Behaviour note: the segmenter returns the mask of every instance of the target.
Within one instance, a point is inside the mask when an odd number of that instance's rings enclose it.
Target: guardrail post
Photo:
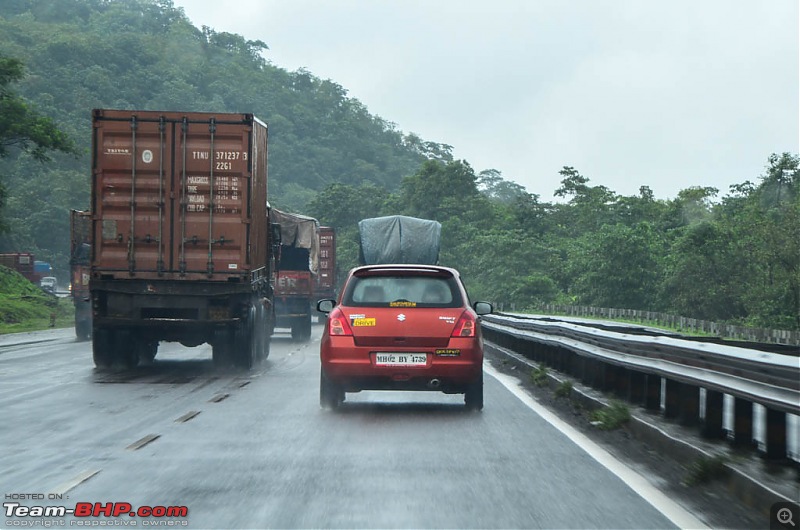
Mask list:
[[[660,411],[661,405],[661,399],[662,379],[660,376],[652,374],[647,374],[645,384],[645,409],[652,411]]]
[[[705,416],[702,431],[702,435],[707,438],[718,439],[724,437],[723,422],[723,413],[724,393],[706,389]]]
[[[734,444],[738,446],[752,446],[753,442],[753,402],[739,398],[734,398]]]
[[[783,459],[787,457],[787,428],[786,430],[787,418],[786,413],[770,409],[766,409],[766,452],[765,457],[768,459]]]
[[[676,418],[680,415],[681,405],[680,399],[681,393],[681,384],[677,381],[669,379],[665,379],[666,387],[664,409],[664,418]]]

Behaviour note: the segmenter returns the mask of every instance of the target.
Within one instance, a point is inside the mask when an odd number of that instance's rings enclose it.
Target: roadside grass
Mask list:
[[[531,381],[536,385],[541,387],[547,383],[547,379],[548,373],[547,368],[544,364],[540,364],[536,369],[532,369],[530,376]]]
[[[613,430],[618,428],[630,421],[631,415],[629,407],[624,403],[614,400],[606,407],[593,411],[590,416],[591,423],[602,430]]]
[[[726,456],[720,455],[712,457],[703,457],[699,458],[692,463],[684,480],[684,484],[688,486],[695,486],[701,484],[707,483],[713,480],[724,478],[729,473],[726,464],[729,460]]]
[[[573,388],[573,382],[569,380],[563,380],[557,387],[554,392],[555,398],[560,398],[562,397],[567,398],[571,396]]]
[[[0,334],[14,333],[47,329],[54,327],[68,327],[74,325],[74,308],[71,298],[59,298],[44,291],[13,270],[0,266]]]

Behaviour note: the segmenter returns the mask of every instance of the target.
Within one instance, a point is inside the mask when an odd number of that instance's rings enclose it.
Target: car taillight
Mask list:
[[[475,333],[476,321],[473,315],[469,312],[465,311],[457,322],[455,327],[451,336],[456,337],[474,337]]]
[[[329,335],[334,336],[352,336],[353,333],[347,318],[339,308],[335,308],[330,314],[328,321],[329,329]]]

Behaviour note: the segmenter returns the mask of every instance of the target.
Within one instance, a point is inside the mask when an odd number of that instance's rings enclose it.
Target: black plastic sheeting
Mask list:
[[[359,222],[360,249],[360,257],[362,264],[368,265],[377,264],[416,264],[437,265],[439,259],[441,232],[441,224],[436,221],[397,215],[383,217],[364,219]]]

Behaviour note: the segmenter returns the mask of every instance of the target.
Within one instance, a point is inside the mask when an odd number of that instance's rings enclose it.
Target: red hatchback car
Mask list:
[[[472,307],[458,272],[451,268],[423,265],[371,265],[353,268],[347,277],[338,302],[331,299],[320,300],[317,304],[318,311],[329,314],[321,342],[320,405],[326,408],[336,408],[344,401],[346,392],[358,392],[362,390],[424,390],[464,394],[467,408],[477,410],[483,409],[483,347],[479,315],[492,313],[492,305],[486,302],[476,302]]]

